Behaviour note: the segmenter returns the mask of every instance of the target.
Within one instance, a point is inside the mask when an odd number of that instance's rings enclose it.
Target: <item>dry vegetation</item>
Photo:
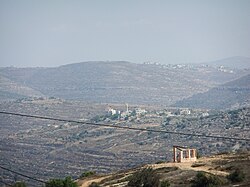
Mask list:
[[[145,168],[152,168],[160,177],[160,181],[169,181],[171,187],[182,187],[191,186],[192,180],[194,179],[198,172],[204,172],[208,176],[212,176],[221,182],[220,186],[231,186],[235,185],[240,186],[250,186],[250,152],[245,152],[243,153],[231,153],[216,155],[208,157],[203,157],[199,159],[195,162],[185,163],[173,163],[149,164],[135,169],[117,173],[110,174],[105,176],[96,176],[88,178],[83,179],[78,181],[79,186],[84,187],[88,187],[91,183],[95,182],[101,186],[105,187],[126,186],[131,176],[136,172]],[[226,177],[231,173],[238,169],[244,173],[245,177],[242,182],[233,183]]]

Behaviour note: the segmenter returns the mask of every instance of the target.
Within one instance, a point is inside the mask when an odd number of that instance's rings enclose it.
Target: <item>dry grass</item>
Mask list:
[[[205,157],[200,159],[196,162],[184,163],[172,163],[150,164],[143,166],[143,168],[147,167],[151,167],[158,173],[162,180],[168,180],[172,187],[182,187],[189,186],[192,179],[194,178],[198,171],[202,171],[209,174],[218,176],[218,177],[227,182],[225,186],[232,186],[226,177],[229,174],[239,167],[245,174],[245,180],[237,185],[240,186],[250,186],[250,151],[249,153],[235,154],[223,154],[217,155],[210,157]],[[122,187],[126,185],[129,179],[129,176],[141,168],[137,168],[135,169],[126,171],[115,174],[110,175],[103,177],[104,176],[93,178],[85,179],[84,182],[79,181],[79,184],[81,184],[81,187],[87,187],[86,183],[87,184],[91,184],[92,182],[96,182],[101,184],[101,186],[118,186]]]

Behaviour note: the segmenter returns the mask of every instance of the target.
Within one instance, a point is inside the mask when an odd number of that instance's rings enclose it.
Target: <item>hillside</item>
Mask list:
[[[14,168],[18,168],[18,171],[25,171],[26,174],[46,180],[50,178],[62,178],[66,176],[79,177],[82,172],[92,170],[98,173],[108,173],[131,168],[146,164],[154,163],[160,160],[170,161],[172,157],[172,145],[183,145],[193,147],[197,149],[201,155],[209,155],[227,151],[248,150],[249,146],[248,142],[243,140],[238,141],[227,139],[207,138],[185,135],[179,135],[164,133],[158,133],[138,131],[130,131],[126,129],[118,129],[110,127],[94,126],[84,124],[71,123],[13,116],[0,114],[0,164],[7,167]],[[249,138],[249,134],[250,108],[243,108],[235,110],[221,112],[202,110],[192,110],[189,115],[178,113],[179,109],[171,108],[163,108],[144,105],[140,106],[137,105],[133,106],[129,105],[129,109],[139,108],[146,109],[147,113],[145,115],[131,116],[127,119],[122,120],[107,118],[97,123],[112,124],[122,126],[147,129],[221,136],[227,136],[237,138]],[[107,114],[107,110],[110,106],[115,109],[126,110],[126,105],[98,104],[85,103],[77,101],[67,101],[59,99],[51,99],[40,98],[36,99],[27,99],[1,103],[0,108],[1,111],[8,111],[33,115],[37,115],[82,121],[92,121],[96,115],[102,116]],[[1,175],[5,177],[7,182],[13,180],[8,172],[2,172]]]
[[[248,70],[234,70],[222,71],[218,68],[201,65],[170,65],[148,64],[137,64],[126,62],[84,62],[52,68],[0,68],[0,75],[18,84],[28,87],[49,97],[53,96],[58,98],[84,101],[102,103],[122,103],[145,104],[154,104],[169,105],[174,103],[179,100],[190,97],[195,94],[207,91],[211,88],[221,84],[240,77],[248,72]]]
[[[45,96],[39,92],[31,88],[16,82],[12,81],[9,79],[0,75],[0,100],[17,99],[23,98],[26,97],[38,97]]]
[[[209,156],[211,157],[203,157],[199,159],[195,162],[183,163],[171,163],[149,164],[132,170],[122,171],[115,173],[107,175],[98,176],[98,175],[85,178],[78,180],[78,185],[81,187],[88,187],[91,183],[96,183],[103,187],[117,186],[121,187],[125,187],[133,174],[146,168],[153,168],[156,174],[160,177],[160,181],[168,181],[171,187],[182,187],[191,186],[191,181],[194,179],[198,172],[203,172],[211,176],[216,176],[223,183],[217,186],[226,186],[228,187],[236,185],[240,187],[245,187],[250,185],[250,174],[249,170],[250,164],[250,153],[231,153]],[[237,169],[238,169],[245,174],[245,179],[241,182],[237,182],[233,184],[225,177]]]
[[[179,107],[201,108],[220,109],[226,109],[241,107],[245,106],[249,106],[250,102],[250,74],[247,75],[238,79],[219,86],[211,89],[208,91],[204,93],[200,93],[192,96],[192,97],[177,102],[174,106]]]
[[[250,58],[248,57],[234,56],[236,57],[232,57],[223,59],[210,62],[207,62],[206,64],[219,67],[220,66],[222,66],[235,69],[249,69],[250,67]]]

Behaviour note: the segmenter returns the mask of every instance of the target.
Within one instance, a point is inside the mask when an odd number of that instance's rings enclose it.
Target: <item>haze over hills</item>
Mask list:
[[[250,59],[249,57],[235,56],[236,57],[232,57],[218,60],[210,62],[204,63],[206,64],[216,66],[221,66],[237,69],[249,69],[250,67]]]
[[[44,96],[43,94],[38,91],[35,91],[35,90],[31,88],[20,84],[0,75],[0,100],[7,100],[10,98],[14,99],[18,99],[26,97],[39,97]]]
[[[167,187],[182,187],[191,186],[199,170],[206,172],[202,178],[209,187],[208,181],[212,180],[218,186],[250,186],[250,34],[250,0],[190,1],[181,0],[175,1],[116,1],[112,0],[102,1],[32,1],[28,0],[18,1],[0,0],[0,7],[0,144],[0,187],[13,186],[53,187],[58,186],[75,186],[70,184],[71,179],[78,179],[78,187],[104,186],[109,187]],[[143,166],[151,166],[158,175],[161,183],[147,184],[140,179],[138,185],[128,184],[135,172],[141,170]],[[186,159],[196,155],[203,158],[194,163],[180,164],[168,163],[173,161],[173,146],[192,148],[197,151],[175,153],[177,159],[182,156]],[[246,179],[239,183],[229,180],[226,176],[239,169],[245,174]],[[142,178],[152,179],[152,175],[143,175]],[[233,154],[215,155],[227,152]]]
[[[66,65],[53,68],[0,68],[0,75],[20,86],[27,87],[33,92],[22,94],[26,96],[34,95],[43,95],[57,97],[65,99],[78,100],[90,102],[109,103],[123,103],[146,104],[154,104],[169,105],[173,104],[177,101],[193,96],[195,94],[205,92],[212,88],[229,81],[234,80],[248,73],[248,69],[240,69],[220,68],[200,64],[194,65],[181,64],[177,65],[145,64],[137,64],[123,61],[113,62],[105,61],[107,62],[86,62]],[[9,88],[1,87],[1,92],[8,91]],[[237,67],[238,61],[234,63]],[[7,85],[9,82],[3,81]],[[14,90],[11,94],[16,94]]]
[[[250,74],[247,75],[242,77],[238,79],[221,85],[217,87],[213,88],[206,92],[193,95],[192,97],[177,102],[174,106],[179,107],[203,108],[218,109],[223,109],[236,108],[245,106],[249,106],[250,102]]]
[[[41,119],[1,114],[0,131],[0,163],[9,168],[18,168],[23,171],[27,171],[27,175],[38,176],[45,180],[53,177],[58,178],[66,176],[79,177],[82,172],[94,170],[99,173],[106,173],[135,167],[142,164],[153,163],[160,160],[171,160],[172,154],[172,145],[183,145],[197,148],[200,154],[207,155],[224,151],[249,150],[248,142],[243,140],[249,138],[249,107],[240,107],[249,104],[249,69],[218,67],[200,64],[192,65],[182,64],[172,65],[150,64],[137,64],[121,61],[119,62],[86,62],[66,65],[53,68],[0,68],[0,90],[3,96],[2,100],[12,99],[12,101],[1,102],[0,111],[9,111],[9,112],[76,120],[83,122],[78,124],[68,121],[50,121]],[[211,108],[222,107],[226,109],[233,107],[238,108],[230,111],[220,111],[197,109],[188,109],[169,107],[176,102],[192,96],[198,101],[211,104]],[[158,131],[166,131],[180,133],[176,134],[130,131],[126,129],[118,129],[111,127],[85,125],[84,122],[99,123],[146,129]],[[110,107],[128,116],[121,118],[107,112]],[[13,181],[7,170],[0,174],[6,176],[6,181]],[[214,91],[221,90],[213,97],[204,94]],[[126,114],[125,103],[129,103],[131,113]],[[145,113],[141,115],[136,113],[136,109],[145,109]],[[195,98],[198,93],[206,95],[200,100]],[[217,136],[237,138],[235,140],[219,138]],[[22,97],[37,97],[39,98],[19,99]],[[184,103],[179,107],[187,107]],[[190,134],[183,136],[183,132]]]

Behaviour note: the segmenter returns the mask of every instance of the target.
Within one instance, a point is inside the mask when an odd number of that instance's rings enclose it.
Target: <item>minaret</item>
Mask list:
[[[128,104],[126,102],[127,111],[126,111],[128,114]]]

